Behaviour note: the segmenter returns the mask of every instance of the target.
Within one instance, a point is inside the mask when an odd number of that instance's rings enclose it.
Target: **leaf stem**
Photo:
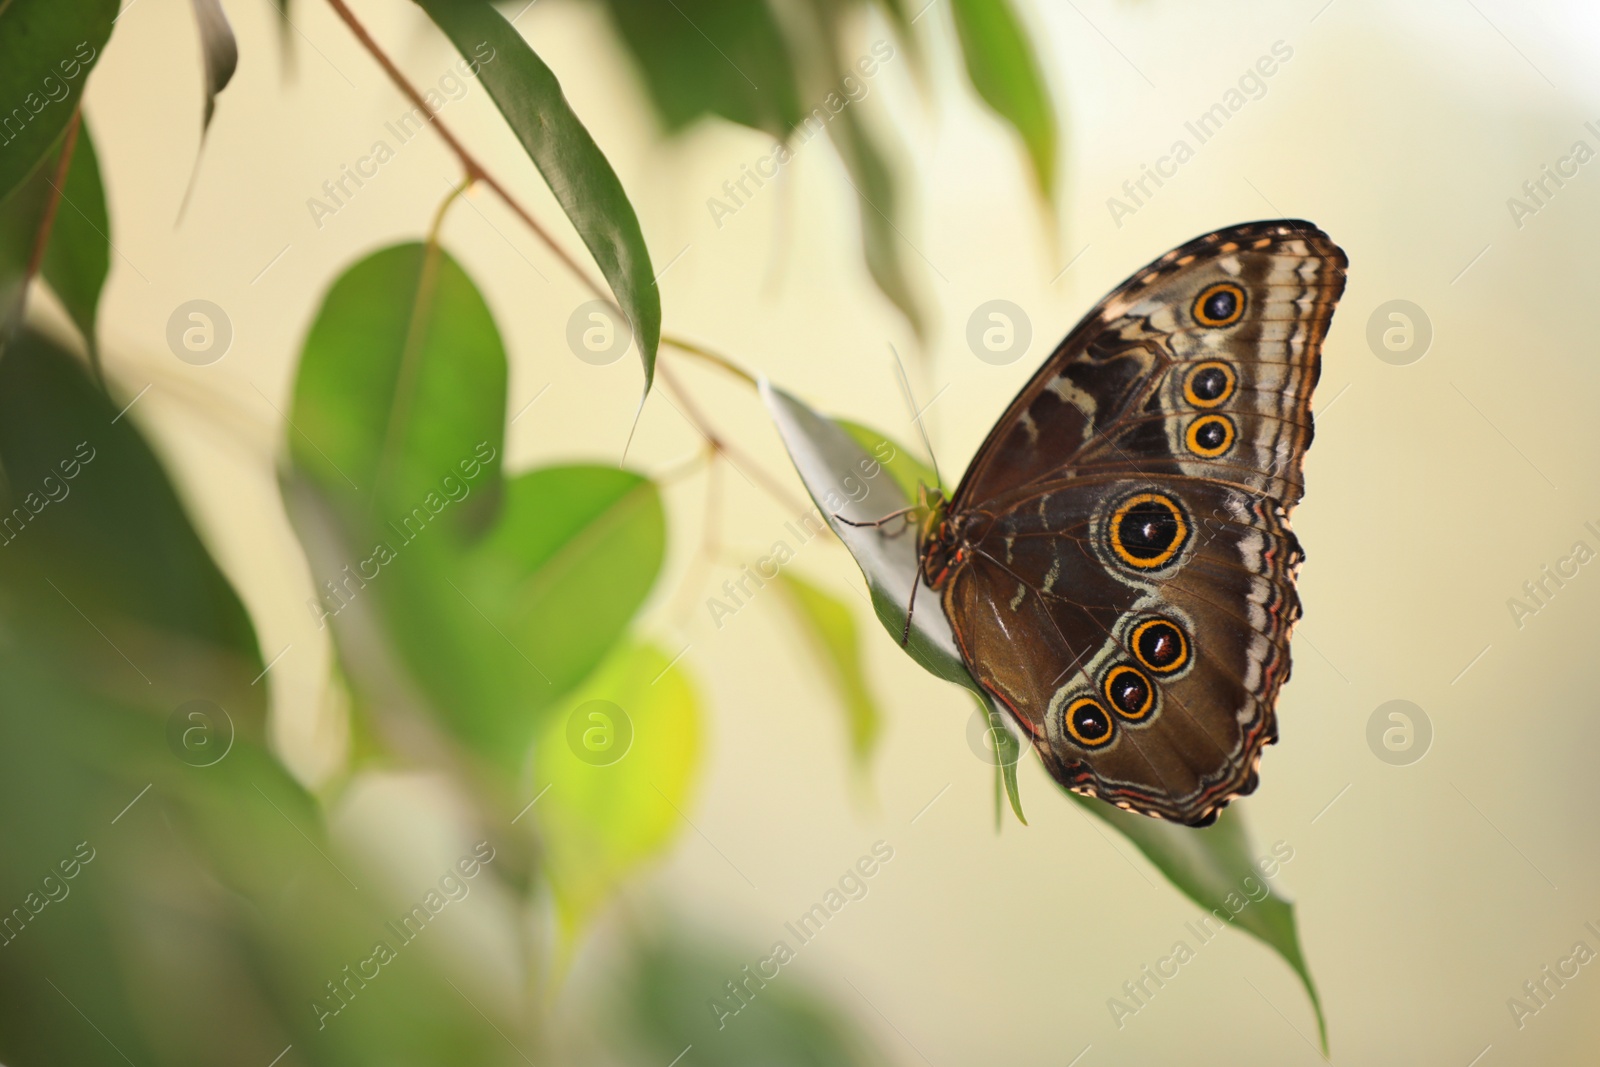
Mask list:
[[[752,388],[757,387],[758,383],[756,377],[726,357],[699,344],[677,336],[663,333],[661,340],[663,344],[712,364],[740,379]]]

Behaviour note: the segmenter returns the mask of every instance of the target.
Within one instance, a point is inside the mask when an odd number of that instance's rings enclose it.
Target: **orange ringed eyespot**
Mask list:
[[[1138,669],[1126,664],[1119,664],[1107,672],[1103,687],[1105,695],[1113,710],[1120,716],[1131,721],[1142,721],[1151,713],[1155,702],[1155,689],[1150,680]]]
[[[1089,697],[1081,697],[1071,702],[1064,712],[1063,721],[1065,728],[1074,741],[1086,748],[1099,748],[1110,742],[1114,733],[1113,719],[1097,701]]]
[[[1170,674],[1184,667],[1190,658],[1189,642],[1183,630],[1169,619],[1158,617],[1144,620],[1135,626],[1130,636],[1129,644],[1142,666],[1158,674]]]
[[[1221,361],[1210,360],[1198,364],[1188,372],[1183,385],[1184,400],[1197,408],[1208,409],[1220,406],[1232,396],[1237,386],[1237,375],[1232,367]]]
[[[1235,425],[1226,415],[1212,414],[1195,419],[1188,427],[1185,434],[1185,443],[1191,452],[1204,458],[1216,458],[1229,451],[1236,437]]]
[[[1218,282],[1204,289],[1196,298],[1192,307],[1192,313],[1196,321],[1202,326],[1210,328],[1219,328],[1233,325],[1241,319],[1245,309],[1246,301],[1245,291],[1237,284],[1232,282]]]
[[[1110,547],[1121,562],[1138,570],[1155,570],[1172,561],[1185,545],[1189,532],[1189,524],[1181,508],[1167,495],[1152,492],[1136,494],[1124,501],[1114,512],[1107,527]]]

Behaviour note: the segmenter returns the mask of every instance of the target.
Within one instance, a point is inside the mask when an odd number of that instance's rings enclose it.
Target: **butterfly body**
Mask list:
[[[1289,633],[1301,610],[1293,583],[1304,555],[1287,518],[1302,493],[1301,462],[1312,436],[1310,406],[1323,338],[1344,285],[1345,255],[1322,232],[1304,221],[1243,224],[1199,238],[1161,257],[1112,292],[1073,330],[1002,416],[949,501],[930,496],[918,544],[922,580],[940,596],[961,656],[976,680],[1012,714],[1056,778],[1070,788],[1146,814],[1204,826],[1231,800],[1255,789],[1261,749],[1276,740],[1275,698],[1289,671]]]

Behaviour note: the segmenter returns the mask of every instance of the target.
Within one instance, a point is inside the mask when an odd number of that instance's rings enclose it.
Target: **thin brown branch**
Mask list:
[[[81,107],[75,109],[64,134],[61,151],[51,183],[52,193],[47,199],[44,212],[31,251],[23,281],[24,285],[39,273],[41,268],[63,192],[74,151],[81,122]]]
[[[748,480],[754,475],[761,488],[796,515],[808,510],[744,452],[721,437],[705,418],[668,368],[662,364],[657,371],[663,383],[681,404],[680,410],[705,438],[715,452],[727,461]]]
[[[402,94],[427,116],[434,129],[459,160],[470,178],[481,182],[494,191],[579,281],[598,298],[610,302],[611,297],[485,167],[462,143],[429,106],[423,96],[398,68],[359,21],[343,0],[326,0],[350,29],[365,49],[373,56]]]

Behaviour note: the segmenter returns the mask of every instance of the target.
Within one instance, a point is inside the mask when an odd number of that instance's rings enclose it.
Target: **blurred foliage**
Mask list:
[[[639,69],[644,88],[667,132],[678,135],[703,116],[714,116],[764,132],[794,152],[826,129],[856,193],[863,253],[873,281],[921,338],[928,332],[911,257],[921,258],[905,235],[904,188],[893,161],[898,153],[882,122],[873,121],[866,102],[879,71],[897,58],[896,42],[921,67],[915,23],[932,5],[911,14],[904,0],[881,0],[879,5],[896,40],[861,41],[860,0],[803,0],[779,16],[765,0],[603,0],[619,35]],[[981,99],[1018,134],[1043,198],[1052,203],[1059,153],[1056,114],[1042,70],[1022,24],[1008,0],[952,0],[951,17],[966,70]]]
[[[9,0],[0,6],[0,93],[10,125],[5,130],[4,151],[0,151],[0,202],[10,196],[44,159],[67,126],[79,104],[89,72],[97,62],[118,14],[119,0],[77,0],[69,5],[56,0]]]
[[[650,97],[669,132],[679,133],[703,116],[712,115],[765,132],[780,140],[801,121],[800,92],[790,46],[771,10],[762,2],[731,3],[726,0],[678,0],[668,5],[655,0],[604,0],[614,25],[642,73]]]
[[[0,827],[0,939],[0,1056],[9,1064],[266,1063],[293,1042],[299,1063],[390,1065],[416,1055],[438,1062],[486,1062],[492,1036],[470,1008],[440,999],[435,974],[409,964],[371,990],[342,1024],[320,1031],[311,1004],[348,963],[367,957],[385,920],[334,865],[317,805],[265,748],[265,691],[253,683],[263,668],[247,613],[206,552],[149,446],[68,353],[27,332],[0,359],[0,450],[7,515],[46,503],[0,547],[0,672],[0,799],[19,814]],[[209,701],[215,711],[196,721],[174,715],[191,700]]]
[[[0,152],[0,673],[0,800],[18,815],[0,828],[0,1052],[6,1064],[507,1064],[569,1051],[576,1062],[674,1063],[693,1044],[696,1064],[865,1065],[883,1061],[843,1008],[787,973],[750,986],[736,1015],[712,1008],[763,954],[699,935],[635,938],[607,962],[589,1013],[604,1025],[575,1025],[547,1010],[585,933],[685,831],[706,746],[701,698],[676,656],[638,635],[636,617],[656,588],[666,554],[666,515],[654,480],[610,465],[568,464],[512,473],[505,468],[508,353],[477,284],[434,237],[373,252],[333,279],[305,339],[284,428],[283,498],[316,584],[308,615],[334,642],[333,686],[350,698],[351,766],[317,797],[295,780],[268,744],[268,673],[250,616],[188,517],[179,493],[128,411],[65,345],[21,325],[30,283],[54,289],[97,367],[97,312],[111,257],[107,197],[87,124],[72,122],[90,70],[110,36],[117,0],[0,0],[0,99],[21,101],[26,118]],[[602,0],[669,133],[709,116],[749,126],[796,149],[826,130],[857,194],[864,256],[877,286],[923,332],[890,128],[861,104],[896,45],[859,42],[863,0],[805,0],[780,8],[759,0]],[[663,318],[649,253],[627,192],[532,45],[486,0],[416,0],[475,71],[586,246],[635,333],[649,390]],[[376,767],[428,772],[462,802],[482,840],[472,874],[505,904],[520,984],[485,991],[484,968],[441,933],[414,949],[397,926],[396,898],[436,916],[435,893],[377,875],[326,823],[356,771]],[[1056,113],[1021,19],[1005,0],[952,0],[949,19],[975,91],[1017,134],[1048,204],[1057,171]],[[882,729],[850,605],[787,571],[781,581],[844,712],[851,755],[863,775]],[[1248,845],[1234,819],[1198,838],[1100,807],[1090,809],[1126,834],[1183,892],[1210,908],[1249,865]],[[812,429],[890,474],[879,482],[909,500],[935,473],[874,429],[810,417]],[[199,0],[206,125],[237,61],[237,44],[216,0]],[[1239,924],[1281,951],[1312,991],[1288,905],[1271,897]],[[902,0],[881,0],[877,9],[925,79],[915,15]],[[911,650],[948,679],[962,675],[919,637]],[[864,563],[882,622],[898,626],[872,566]]]
[[[26,287],[36,271],[61,300],[94,356],[98,302],[109,268],[109,222],[96,154],[86,121],[66,129],[27,180],[0,203],[0,346],[21,321]],[[64,183],[60,172],[63,153],[70,154]],[[38,243],[45,242],[41,257]]]
[[[862,661],[854,614],[845,603],[789,571],[781,571],[777,582],[788,593],[803,632],[823,665],[825,674],[837,694],[846,718],[849,747],[859,773],[864,779],[882,729],[882,714],[869,686]]]
[[[536,749],[535,784],[548,794],[536,808],[563,940],[558,959],[566,960],[587,923],[637,870],[676,836],[699,760],[701,746],[698,701],[684,673],[661,651],[648,645],[624,645],[569,701],[571,714],[551,721],[548,732]]]
[[[1022,26],[1007,0],[951,0],[951,11],[969,77],[982,99],[1018,132],[1029,155],[1038,189],[1047,200],[1053,198],[1057,161],[1057,121],[1042,72]]]
[[[667,1064],[693,1046],[693,1062],[704,1067],[864,1067],[887,1062],[858,1029],[840,1016],[836,1008],[784,967],[765,982],[755,972],[768,957],[766,949],[741,956],[717,938],[670,933],[639,939],[629,971],[623,974],[617,996],[599,1006],[616,1012],[626,1023],[612,1041],[625,1037],[632,1046],[631,1063]],[[729,983],[744,983],[744,1000],[727,991]],[[658,921],[653,928],[671,931],[680,924]],[[723,1014],[712,1009],[713,995],[723,1003]]]

